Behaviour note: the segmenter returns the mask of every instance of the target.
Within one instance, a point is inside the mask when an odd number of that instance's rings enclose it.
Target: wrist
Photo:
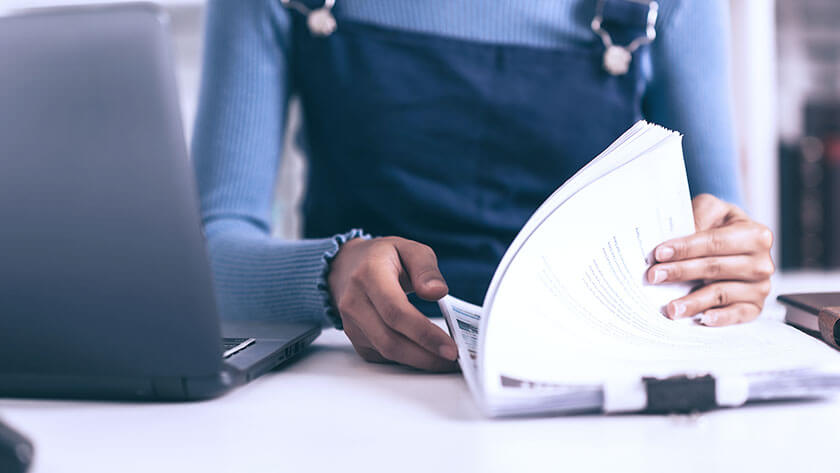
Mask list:
[[[336,235],[334,239],[337,246],[325,256],[326,265],[323,278],[319,286],[326,294],[325,315],[331,324],[337,329],[342,330],[343,326],[342,320],[339,312],[337,308],[337,302],[335,297],[336,291],[334,290],[337,271],[335,269],[341,265],[340,261],[345,259],[349,249],[372,237],[358,228],[344,234]]]
[[[334,258],[329,263],[327,275],[327,282],[331,295],[335,298],[338,294],[337,290],[343,277],[344,270],[348,260],[352,259],[351,255],[356,247],[363,243],[364,239],[360,237],[356,237],[348,240],[341,244]]]

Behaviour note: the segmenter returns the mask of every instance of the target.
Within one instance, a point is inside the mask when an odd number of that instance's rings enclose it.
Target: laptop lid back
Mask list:
[[[105,376],[199,376],[217,374],[221,365],[220,333],[209,267],[200,228],[194,186],[182,131],[168,36],[160,12],[151,6],[135,5],[127,7],[59,10],[0,18],[0,382],[3,373],[51,373]]]

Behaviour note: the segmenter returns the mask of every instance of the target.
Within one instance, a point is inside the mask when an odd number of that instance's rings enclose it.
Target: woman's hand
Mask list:
[[[656,247],[654,254],[656,262],[647,273],[648,281],[656,284],[700,280],[704,283],[686,296],[670,302],[665,309],[666,315],[672,319],[691,317],[702,312],[701,323],[708,326],[721,326],[750,321],[758,317],[770,290],[770,277],[775,269],[770,253],[773,241],[772,232],[765,226],[753,221],[739,208],[707,194],[696,196],[692,201],[697,232],[693,235],[668,241]]]
[[[389,237],[369,240],[355,239],[344,244],[331,265],[328,281],[331,293],[341,316],[345,332],[359,355],[369,362],[395,362],[429,371],[452,371],[457,369],[457,347],[452,339],[411,304],[405,295],[414,292],[424,300],[435,301],[447,294],[448,288],[438,268],[435,253],[428,246],[401,238]]]

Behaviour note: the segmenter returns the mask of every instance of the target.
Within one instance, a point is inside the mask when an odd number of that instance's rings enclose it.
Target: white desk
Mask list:
[[[367,364],[357,357],[341,332],[328,331],[317,341],[313,350],[299,361],[214,401],[188,404],[122,404],[118,403],[0,400],[0,414],[36,442],[36,473],[87,472],[111,473],[189,471],[213,472],[376,471],[400,472],[625,471],[828,471],[836,468],[836,452],[840,446],[840,401],[766,405],[707,413],[696,417],[674,416],[587,416],[491,421],[483,419],[476,410],[460,375],[427,375],[393,367]],[[780,277],[778,291],[840,289],[840,275],[810,275]],[[782,311],[772,303],[766,316],[780,317]]]

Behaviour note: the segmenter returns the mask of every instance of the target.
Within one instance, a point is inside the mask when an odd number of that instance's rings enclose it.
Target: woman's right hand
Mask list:
[[[380,363],[395,362],[424,370],[441,372],[457,370],[457,349],[455,343],[443,330],[433,323],[409,302],[407,295],[414,291],[421,299],[436,301],[447,294],[448,288],[438,268],[436,256],[429,246],[394,236],[367,240],[356,238],[345,243],[332,262],[328,277],[329,288],[342,320],[345,332],[359,355],[367,361]]]

